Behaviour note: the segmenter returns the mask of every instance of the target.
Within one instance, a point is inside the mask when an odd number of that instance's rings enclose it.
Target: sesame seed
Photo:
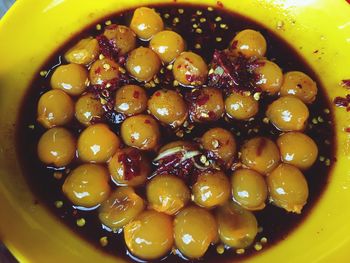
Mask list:
[[[107,26],[112,24],[112,22],[113,21],[109,20],[105,22],[105,26],[106,24]]]
[[[202,11],[198,10],[196,12],[197,15],[202,15]]]
[[[282,29],[284,25],[284,22],[280,20],[280,21],[277,22],[277,29]]]
[[[215,148],[213,149],[217,149],[219,146],[219,141],[214,139],[212,142],[212,146]]]
[[[225,24],[220,24],[220,28],[225,29],[227,28],[227,25]]]
[[[195,48],[198,49],[202,48],[201,47],[201,46],[198,42],[196,45],[195,43]]]
[[[202,23],[206,22],[206,18],[200,18],[200,22]]]
[[[173,86],[178,86],[179,84],[180,83],[176,80],[173,81]]]
[[[196,20],[196,18],[191,18],[191,22],[195,22]]]
[[[255,94],[254,92],[253,98],[257,101],[261,100],[260,99],[261,93],[260,92],[256,92]]]
[[[249,91],[244,91],[243,94],[245,96],[250,96],[251,94],[251,92]]]
[[[61,172],[54,172],[53,175],[54,178],[58,180],[62,178],[63,177],[63,173]]]
[[[55,207],[57,208],[61,208],[63,206],[63,202],[61,201],[55,201]]]
[[[178,17],[175,17],[173,20],[174,25],[175,24],[180,22],[178,21],[180,21]]]
[[[258,227],[258,233],[261,233],[263,231],[263,227]]]
[[[100,54],[99,57],[100,60],[104,59],[106,57],[102,54]]]
[[[215,10],[211,7],[208,7],[207,9],[208,11],[212,11]]]
[[[322,117],[320,116],[317,118],[318,122],[323,123],[324,121]]]
[[[264,117],[263,120],[264,123],[267,124],[269,123],[269,119],[266,117]]]
[[[124,68],[120,67],[118,68],[119,72],[121,72],[123,74],[127,73],[126,72],[126,70]]]
[[[325,157],[324,156],[320,156],[319,158],[320,162],[324,162],[325,161]]]
[[[192,27],[194,28],[198,28],[198,24],[193,24]]]
[[[102,28],[103,27],[99,24],[97,24],[96,27],[97,30],[101,30]]]
[[[330,112],[330,111],[327,107],[325,110],[324,108],[324,113],[329,114]]]
[[[86,224],[86,222],[84,218],[80,218],[76,220],[76,222],[77,226],[82,227]]]
[[[236,250],[236,254],[244,254],[245,253],[245,249],[241,248]]]
[[[197,31],[195,32],[201,34],[202,33],[202,29],[198,28],[194,31]]]
[[[105,99],[101,98],[100,99],[100,103],[103,105],[107,104],[107,101]]]
[[[154,82],[157,84],[161,83],[160,82],[159,78],[155,77]]]
[[[169,66],[168,64],[166,68],[169,70],[172,70],[173,68],[173,64],[169,64]]]
[[[266,242],[267,244],[267,238],[266,237],[262,237],[260,241],[260,242],[265,244]]]
[[[224,246],[221,244],[217,246],[216,249],[217,253],[219,254],[223,254],[225,250]]]
[[[112,86],[111,83],[107,83],[106,86],[106,88],[110,88]]]
[[[209,160],[207,160],[204,165],[207,166],[211,165],[210,164]]]
[[[45,75],[46,77],[47,71],[41,71],[40,74],[40,76],[44,77]]]
[[[318,122],[316,118],[313,118],[312,121],[313,124],[317,124]]]
[[[223,41],[222,40],[222,38],[220,37],[216,37],[216,41],[219,42]]]
[[[100,241],[101,246],[104,247],[108,245],[108,239],[105,235],[104,237],[101,237],[99,241]]]
[[[211,68],[208,73],[210,75],[214,73],[214,69],[212,68]]]
[[[219,16],[215,18],[216,23],[217,22],[219,22],[223,19]]]
[[[206,163],[207,159],[205,155],[201,155],[200,158],[200,162],[204,164]]]
[[[184,12],[184,9],[178,9],[178,13],[181,14],[185,13]]]
[[[33,130],[35,127],[32,123],[31,125],[28,125],[28,128]]]
[[[106,70],[108,70],[112,67],[107,63],[105,63],[104,65],[103,63],[103,68]]]
[[[256,251],[260,251],[263,247],[261,243],[257,242],[254,246],[254,248]]]
[[[331,162],[330,159],[326,159],[325,161],[325,165],[328,166],[330,166]]]

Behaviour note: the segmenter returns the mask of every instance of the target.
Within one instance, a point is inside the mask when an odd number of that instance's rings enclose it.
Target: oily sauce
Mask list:
[[[309,106],[310,115],[309,124],[305,133],[315,140],[319,150],[319,157],[313,166],[304,173],[309,185],[309,196],[308,201],[300,215],[286,212],[282,209],[269,204],[261,211],[254,212],[261,230],[257,236],[256,241],[260,241],[262,237],[267,237],[267,243],[263,245],[262,251],[256,252],[253,245],[242,254],[237,254],[234,249],[227,250],[222,254],[218,254],[215,246],[211,246],[202,261],[207,262],[226,262],[261,253],[279,241],[286,238],[305,218],[322,194],[329,178],[331,165],[334,160],[334,135],[331,112],[329,110],[328,101],[317,77],[307,65],[290,46],[275,35],[258,24],[248,19],[226,11],[219,7],[212,9],[202,6],[184,5],[160,5],[154,6],[161,15],[166,26],[180,34],[187,43],[187,50],[191,50],[202,56],[208,64],[211,59],[215,49],[221,50],[226,48],[236,32],[249,28],[260,31],[268,41],[267,58],[278,64],[284,72],[295,70],[301,71],[307,74],[318,83],[318,93],[316,101]],[[125,10],[101,21],[102,30],[98,30],[95,24],[80,33],[61,47],[41,69],[47,71],[46,75],[42,76],[38,73],[24,98],[18,121],[18,133],[17,150],[24,172],[31,187],[37,196],[37,200],[32,200],[37,204],[46,206],[62,221],[73,230],[71,234],[77,234],[88,240],[97,248],[121,257],[131,260],[130,255],[124,243],[123,234],[112,233],[103,228],[97,216],[97,211],[86,211],[75,209],[62,193],[61,188],[65,178],[71,169],[78,165],[79,161],[74,162],[64,169],[58,169],[44,165],[38,159],[36,150],[39,139],[45,130],[36,121],[37,102],[42,94],[50,89],[50,79],[52,70],[63,62],[63,53],[78,40],[89,35],[95,36],[101,34],[105,21],[109,20],[113,23],[129,25],[133,10]],[[211,127],[222,127],[232,131],[235,136],[239,147],[247,139],[258,136],[264,136],[276,139],[280,133],[271,124],[262,122],[267,107],[275,98],[266,95],[259,102],[260,106],[259,113],[250,121],[229,121],[222,119],[214,123],[196,124],[190,133],[183,132],[183,140],[191,140],[199,137]],[[163,67],[164,73],[159,75],[161,86],[165,88],[174,89],[171,71]],[[162,143],[180,139],[175,133],[167,128],[162,128]],[[84,127],[75,120],[66,127],[77,137]],[[171,254],[165,258],[163,262],[179,262],[188,261],[176,255]],[[119,125],[117,121],[110,127],[119,134]],[[157,83],[156,87],[148,88],[149,96],[160,87]],[[107,237],[108,243],[105,247],[101,245],[101,237]],[[77,226],[77,220],[81,223],[84,218],[84,226]],[[139,41],[138,45],[147,45],[148,42]],[[137,189],[141,195],[145,189]],[[115,186],[111,182],[112,190]],[[61,180],[56,178],[62,176]]]

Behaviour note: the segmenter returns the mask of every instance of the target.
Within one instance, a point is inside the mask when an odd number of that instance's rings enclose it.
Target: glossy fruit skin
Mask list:
[[[65,181],[62,187],[63,192],[72,203],[76,206],[80,206],[86,208],[93,208],[98,205],[102,203],[108,196],[110,192],[110,188],[108,183],[109,179],[108,172],[106,168],[100,165],[94,164],[83,164],[74,169],[68,176]]]
[[[258,113],[259,107],[259,103],[251,96],[246,96],[242,94],[234,92],[235,93],[230,94],[225,100],[225,109],[228,116],[235,119],[240,120],[247,120],[252,117],[253,117]]]
[[[95,95],[91,93],[87,93],[81,96],[80,96],[75,105],[75,116],[77,120],[81,123],[86,126],[90,126],[91,125],[96,121],[101,119],[104,113],[104,111],[101,103],[99,99],[95,97]]]
[[[154,51],[149,48],[143,47],[138,47],[129,53],[126,63],[126,68],[130,75],[134,77],[137,80],[141,82],[145,81],[145,82],[149,81],[160,71],[161,61],[158,56]]]
[[[104,58],[102,59],[96,60],[92,65],[89,72],[89,77],[91,84],[96,85],[101,85],[118,80],[120,75],[119,66],[115,61],[108,58]]]
[[[249,140],[244,143],[241,149],[241,156],[240,158],[243,164],[252,169],[260,173],[265,175],[272,171],[280,162],[280,155],[279,150],[276,144],[271,140],[267,138],[263,137],[256,137]]]
[[[195,184],[193,185],[192,190],[193,198],[194,202],[200,206],[208,208],[212,208],[216,206],[220,205],[224,203],[228,200],[230,196],[231,188],[230,182],[227,176],[223,172],[219,171],[214,171],[212,172],[204,172],[199,175]]]
[[[208,67],[203,58],[195,53],[191,52],[183,52],[175,59],[172,71],[175,79],[181,84],[185,86],[195,86],[204,84],[207,78],[208,72]]]
[[[293,95],[297,97],[307,104],[311,104],[316,98],[318,91],[316,82],[312,80],[309,76],[302,72],[296,71],[292,71],[284,74],[282,88],[281,86],[280,95],[282,96]]]
[[[149,207],[159,212],[162,212],[171,215],[175,214],[183,208],[189,202],[190,198],[190,192],[188,188],[184,182],[179,178],[175,176],[167,174],[161,174],[163,175],[158,175],[151,180],[147,185],[146,192],[147,190],[147,198],[149,205]]]
[[[101,222],[106,226],[113,231],[117,231],[118,230],[127,224],[143,211],[145,206],[144,201],[140,196],[136,194],[133,188],[129,187],[119,187],[100,205],[98,212],[98,216]]]
[[[64,54],[64,58],[70,63],[80,64],[85,65],[87,65],[94,61],[98,58],[99,52],[99,47],[98,42],[95,38],[91,37],[87,37],[87,38],[82,39],[78,42],[72,47]]]
[[[71,64],[61,65],[55,69],[51,77],[50,83],[52,88],[61,90],[72,96],[77,96],[83,93],[87,87],[88,79],[88,72],[84,66],[72,63]]]
[[[288,96],[281,97],[270,104],[266,112],[266,115],[274,126],[278,129],[282,131],[300,131],[304,130],[309,116],[309,111],[307,107],[299,98],[292,96],[288,95]]]
[[[103,163],[108,161],[113,155],[120,146],[120,140],[118,136],[110,130],[106,124],[95,124],[86,128],[80,135],[78,139],[78,153],[79,159],[85,162],[98,163]]]
[[[285,209],[286,211],[295,213],[300,214],[303,207],[307,202],[309,192],[308,188],[308,184],[304,176],[301,171],[297,168],[291,165],[282,163],[275,169],[271,172],[267,178],[267,182],[269,190],[270,196],[270,200],[277,206]]]
[[[126,145],[134,147],[143,150],[156,150],[159,145],[160,135],[159,125],[155,119],[149,115],[144,114],[140,114],[128,118],[122,123],[121,130],[121,135],[123,140]]]
[[[186,119],[188,115],[187,105],[181,95],[177,92],[173,90],[168,90],[162,89],[164,90],[159,90],[154,93],[151,97],[148,102],[148,109],[153,116],[161,122],[174,128],[175,128],[183,124]]]
[[[136,34],[139,38],[144,40],[148,40],[157,33],[163,30],[164,28],[164,24],[161,17],[152,9],[147,7],[138,7],[134,12],[133,16],[131,20],[130,27]]]
[[[52,127],[64,125],[68,123],[73,119],[74,115],[74,103],[70,96],[63,91],[59,90],[50,90],[42,95],[39,100],[37,108],[37,120],[40,124],[46,128],[52,128]]]
[[[316,144],[313,139],[306,135],[302,133],[298,132],[289,132],[281,135],[277,140],[277,144],[280,150],[281,154],[282,161],[289,164],[293,165],[300,169],[305,170],[311,167],[315,162],[317,158],[318,154],[318,148]]]
[[[195,92],[197,98],[192,101],[189,107],[190,113],[190,117],[193,121],[198,122],[206,122],[215,121],[219,119],[223,116],[225,109],[223,97],[222,93],[219,89],[208,87],[204,87]]]
[[[265,208],[265,202],[267,198],[268,193],[267,186],[264,176],[253,170],[249,169],[242,168],[234,172],[231,177],[232,195],[234,200],[240,205],[244,208],[248,210],[261,210]]]
[[[115,96],[115,107],[114,107],[117,112],[123,113],[128,116],[130,116],[138,114],[144,112],[147,108],[147,103],[148,99],[147,95],[145,91],[142,87],[135,85],[125,85],[118,89]]]
[[[245,248],[249,246],[253,243],[258,231],[258,226],[257,221],[253,213],[241,207],[237,204],[229,200],[225,205],[219,207],[216,211],[216,219],[218,223],[218,230],[221,241],[226,245],[230,247],[237,248]]]
[[[151,210],[146,210],[137,216],[135,219],[125,226],[124,231],[124,237],[126,245],[132,254],[142,259],[147,260],[157,259],[167,254],[171,249],[174,243],[173,230],[173,219],[168,215]]]
[[[283,80],[283,74],[281,68],[275,63],[271,61],[265,59],[263,60],[259,60],[257,63],[261,65],[256,69],[254,70],[255,74],[258,74],[258,78],[257,85],[264,91],[271,95],[277,94],[280,91]]]
[[[157,53],[161,60],[165,63],[170,63],[176,59],[185,49],[185,42],[183,38],[178,34],[173,31],[166,30],[159,32],[155,35],[152,38],[149,45],[152,50]]]
[[[249,29],[245,29],[247,30],[240,31],[233,39],[230,44],[229,48],[233,54],[238,55],[240,54],[247,57],[262,57],[264,56],[266,52],[266,48],[267,44],[265,39],[260,32],[253,30]]]
[[[136,48],[136,36],[135,34],[129,27],[122,25],[111,24],[105,28],[103,35],[114,44],[118,51],[118,55],[124,55]]]
[[[236,140],[231,132],[222,128],[212,128],[203,134],[201,139],[201,143],[204,149],[211,152],[213,155],[224,163],[224,165],[229,166],[232,162],[237,150]]]
[[[108,165],[109,171],[111,175],[113,182],[120,186],[138,186],[144,184],[151,170],[150,163],[139,150],[131,147],[127,147],[122,149],[118,149],[111,159],[109,160]]]
[[[218,236],[217,229],[217,225],[215,219],[211,213],[205,209],[195,206],[189,206],[180,211],[176,216],[174,222],[174,234],[175,242],[176,246],[184,256],[188,258],[193,259],[199,258],[203,256],[207,250],[210,244],[216,242]]]
[[[56,167],[62,167],[67,165],[74,159],[76,152],[76,141],[73,135],[69,131],[64,128],[56,127],[58,128],[52,128],[48,130],[43,134],[39,140],[37,150],[40,161],[46,164],[55,166]]]

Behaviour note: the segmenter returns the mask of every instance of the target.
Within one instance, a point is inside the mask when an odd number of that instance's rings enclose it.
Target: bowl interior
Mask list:
[[[0,41],[0,108],[0,208],[2,212],[0,219],[0,237],[21,262],[33,262],[58,261],[79,262],[87,259],[91,261],[118,262],[122,261],[99,251],[77,236],[50,214],[43,204],[38,203],[26,184],[16,157],[14,136],[19,105],[33,76],[52,53],[68,39],[85,27],[108,15],[127,8],[161,2],[174,3],[174,0],[155,1],[151,0],[111,0],[107,1],[79,0],[42,0],[34,5],[28,0],[19,0],[9,12],[0,22],[0,36],[4,41]],[[226,8],[257,21],[290,43],[315,71],[323,85],[330,100],[337,96],[344,96],[347,91],[338,84],[343,79],[350,78],[348,66],[350,59],[350,5],[344,0],[239,0],[235,1],[225,0],[220,1],[206,0],[178,0],[179,3],[197,3],[216,6],[220,3]],[[350,244],[350,224],[346,221],[350,216],[350,211],[346,207],[350,200],[350,168],[348,164],[350,157],[350,134],[344,132],[344,128],[350,126],[350,115],[343,109],[332,107],[335,116],[336,142],[336,161],[326,190],[306,220],[282,242],[256,257],[250,258],[251,262],[273,262],[281,254],[286,262],[313,262],[346,261],[348,253],[347,248]]]

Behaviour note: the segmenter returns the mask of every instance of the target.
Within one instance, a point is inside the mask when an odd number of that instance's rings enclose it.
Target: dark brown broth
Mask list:
[[[319,148],[319,155],[334,162],[334,135],[331,113],[325,113],[324,109],[329,108],[328,101],[317,77],[308,66],[289,45],[263,27],[248,19],[226,11],[220,8],[209,11],[203,6],[179,5],[159,5],[155,7],[161,14],[166,25],[183,36],[187,43],[187,48],[201,55],[209,63],[215,49],[225,49],[236,32],[248,28],[259,30],[266,38],[268,45],[267,58],[276,62],[284,71],[297,70],[304,72],[313,78],[318,83],[319,93],[315,102],[309,106],[310,112],[310,124],[306,132],[310,136],[315,140]],[[53,177],[54,168],[43,165],[38,159],[36,151],[37,142],[45,130],[36,121],[36,107],[39,97],[50,88],[49,81],[51,73],[44,77],[36,76],[24,99],[18,121],[18,134],[17,148],[20,160],[29,183],[38,198],[34,203],[40,205],[45,205],[77,234],[90,241],[95,246],[115,255],[128,258],[128,253],[123,240],[123,235],[109,232],[103,229],[97,217],[96,211],[83,211],[74,209],[69,201],[63,196],[61,189],[65,176],[60,181]],[[258,242],[262,236],[268,239],[261,253],[272,245],[283,239],[302,222],[320,197],[326,186],[330,171],[330,166],[323,161],[317,160],[314,166],[305,173],[309,186],[310,193],[308,202],[300,215],[285,212],[283,209],[268,204],[264,210],[255,213],[259,224],[264,230],[255,238]],[[267,105],[275,98],[264,96],[260,102],[260,111],[253,121],[247,122],[232,121],[228,122],[221,120],[215,123],[196,125],[190,134],[184,133],[184,139],[192,140],[200,136],[211,127],[223,127],[232,131],[236,136],[238,144],[249,138],[260,135],[276,139],[279,133],[272,125],[262,122]],[[77,40],[85,36],[91,35],[96,36],[103,31],[97,31],[94,24],[66,43],[43,65],[42,70],[51,70],[61,63],[62,54]],[[247,249],[243,255],[237,255],[232,248],[220,256],[212,245],[202,261],[209,262],[228,262],[229,260],[243,258],[255,254],[254,248]],[[101,25],[108,19],[115,23],[128,25],[133,11],[127,10],[100,21]],[[83,127],[76,120],[67,126],[77,137]],[[168,134],[163,139],[163,143],[178,139],[175,134],[162,127],[162,132]],[[170,254],[165,261],[170,262],[183,262],[178,256]],[[103,236],[108,236],[108,246],[102,248],[98,240]],[[78,227],[75,222],[79,218],[83,218],[87,221],[84,227]],[[193,23],[201,24],[202,34],[194,32]],[[311,119],[322,117],[323,122],[313,125]],[[64,205],[60,208],[56,208],[54,204],[57,200],[63,201]],[[179,17],[179,23],[172,25],[175,17]],[[148,89],[148,93],[152,93],[159,87]],[[75,161],[68,169],[75,167],[79,161]],[[113,129],[118,133],[119,125],[114,125]],[[219,22],[214,22],[217,16],[223,19]],[[206,18],[206,22],[200,23],[200,17]],[[201,44],[202,49],[196,49],[195,44]],[[171,80],[169,85],[161,85],[172,89]],[[221,28],[220,24],[227,25],[228,29]],[[217,42],[216,37],[221,37],[223,41]],[[183,14],[178,13],[180,8],[184,10]],[[139,41],[139,44],[146,45],[148,43]],[[164,14],[169,14],[169,18],[164,18]],[[201,16],[197,14],[197,10],[202,12]],[[218,24],[215,29],[212,24]],[[197,20],[192,23],[191,19]]]

